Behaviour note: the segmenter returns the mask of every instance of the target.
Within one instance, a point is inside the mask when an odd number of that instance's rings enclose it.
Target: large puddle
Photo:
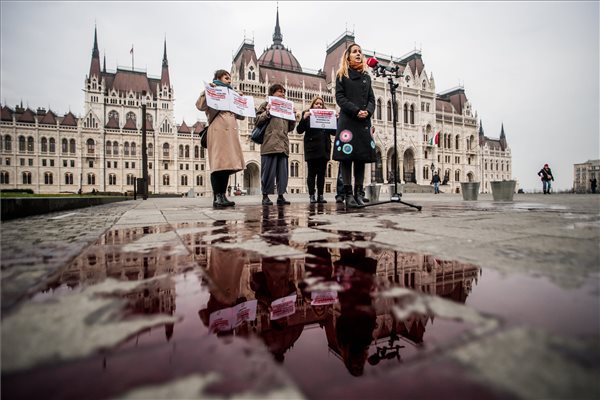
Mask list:
[[[421,254],[392,251],[371,245],[372,233],[318,230],[320,222],[302,214],[295,216],[273,207],[247,216],[243,224],[235,219],[210,222],[181,223],[175,226],[127,227],[112,229],[56,275],[45,289],[30,299],[34,303],[47,303],[108,281],[141,283],[103,293],[103,297],[125,299],[120,318],[125,319],[168,314],[177,320],[139,330],[114,347],[100,348],[85,357],[41,362],[29,369],[3,376],[4,394],[32,398],[101,398],[117,396],[141,385],[157,384],[192,373],[218,371],[231,378],[225,383],[210,385],[207,392],[226,396],[246,389],[258,378],[243,367],[255,350],[267,354],[281,366],[307,398],[328,398],[328,386],[342,387],[359,379],[375,378],[384,372],[495,329],[499,324],[517,324],[530,317],[538,324],[560,333],[593,334],[593,307],[581,307],[581,301],[559,301],[561,314],[571,314],[569,328],[565,328],[560,319],[537,315],[535,302],[523,307],[542,290],[546,300],[562,292],[554,286],[518,280],[512,283],[493,272],[483,274],[479,266]],[[511,292],[516,287],[526,292]]]

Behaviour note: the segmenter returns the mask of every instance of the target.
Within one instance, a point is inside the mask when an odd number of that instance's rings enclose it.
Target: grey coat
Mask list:
[[[263,102],[256,112],[255,125],[259,127],[268,122],[269,124],[265,130],[264,139],[261,148],[261,155],[276,154],[284,154],[289,157],[289,142],[288,133],[293,130],[297,122],[268,115],[266,107],[268,102]]]

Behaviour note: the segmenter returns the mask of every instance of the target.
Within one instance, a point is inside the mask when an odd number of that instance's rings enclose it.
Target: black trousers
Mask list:
[[[236,171],[228,170],[222,170],[218,171],[212,172],[210,176],[212,189],[214,194],[225,194],[227,189],[229,177],[232,174]]]
[[[342,177],[344,185],[352,185],[352,164],[354,164],[354,184],[357,186],[363,186],[364,181],[365,163],[364,161],[343,161],[339,163],[341,164]]]
[[[315,182],[316,180],[317,195],[323,195],[324,191],[326,169],[328,161],[327,159],[315,159],[313,160],[307,160],[308,171],[307,180],[307,185],[310,196],[315,194]]]

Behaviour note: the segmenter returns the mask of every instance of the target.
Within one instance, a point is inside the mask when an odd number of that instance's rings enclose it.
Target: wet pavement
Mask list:
[[[405,195],[403,200],[424,206],[420,212],[400,204],[384,204],[348,212],[330,198],[328,204],[309,205],[305,195],[289,195],[292,205],[263,207],[256,196],[235,197],[236,208],[215,210],[208,199],[147,199],[21,219],[2,223],[2,395],[7,398],[92,399],[117,398],[235,398],[382,399],[386,398],[595,399],[600,397],[600,195],[516,195],[513,203],[494,202],[485,194],[476,202],[464,202],[458,195]]]

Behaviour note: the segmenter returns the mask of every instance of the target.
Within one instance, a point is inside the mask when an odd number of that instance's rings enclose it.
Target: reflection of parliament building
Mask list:
[[[32,189],[37,193],[91,191],[124,192],[132,190],[134,177],[141,177],[141,111],[142,93],[146,91],[149,171],[149,189],[155,193],[184,193],[193,188],[200,196],[212,191],[208,182],[209,166],[197,135],[203,124],[199,122],[189,125],[184,121],[176,122],[174,116],[174,92],[171,82],[165,43],[160,77],[150,77],[147,72],[117,67],[116,71],[107,71],[105,61],[101,67],[97,38],[95,34],[89,73],[84,82],[85,103],[83,116],[77,117],[70,112],[60,117],[50,110],[2,106],[0,129],[0,188]],[[448,183],[448,191],[457,191],[462,181],[482,181],[481,191],[489,191],[488,181],[511,179],[511,155],[503,128],[499,140],[486,138],[462,86],[436,94],[434,76],[425,70],[421,52],[415,50],[399,58],[364,50],[368,56],[376,56],[383,63],[395,62],[404,75],[398,79],[397,95],[399,176],[404,183],[429,184],[434,170]],[[344,49],[354,41],[354,33],[346,32],[327,47],[323,69],[312,71],[302,67],[291,51],[284,46],[277,12],[273,43],[257,58],[253,40],[245,39],[234,56],[231,72],[234,82],[244,94],[254,96],[256,106],[264,101],[270,84],[281,83],[287,88],[287,97],[295,102],[297,110],[306,109],[315,95],[322,95],[329,109],[335,107],[335,72]],[[393,144],[392,108],[387,80],[378,77],[374,82],[376,109],[374,119],[377,162],[368,166],[367,182],[389,183],[392,174]],[[247,139],[253,127],[252,118],[239,122],[246,167],[230,183],[236,182],[252,194],[260,193],[260,148]],[[306,167],[303,158],[303,136],[292,133],[290,137],[289,192],[306,193],[305,182]],[[327,171],[326,192],[334,191],[338,163],[330,162]],[[439,131],[439,144],[431,146],[427,143]]]

